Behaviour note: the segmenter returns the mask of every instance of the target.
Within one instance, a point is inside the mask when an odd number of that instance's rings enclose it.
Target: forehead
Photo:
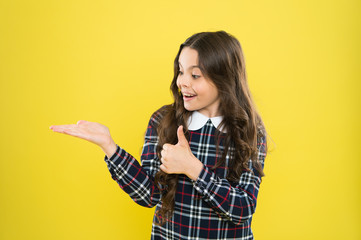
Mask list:
[[[198,52],[195,50],[189,47],[184,47],[181,52],[178,61],[181,66],[185,67],[187,66],[198,65]]]

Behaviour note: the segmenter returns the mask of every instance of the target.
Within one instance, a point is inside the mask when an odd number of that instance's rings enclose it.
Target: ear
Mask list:
[[[184,134],[183,130],[183,126],[182,125],[178,127],[177,132],[178,141],[178,145],[185,146],[189,146],[188,142]]]

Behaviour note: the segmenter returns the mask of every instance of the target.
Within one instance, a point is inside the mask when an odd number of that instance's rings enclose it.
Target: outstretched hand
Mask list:
[[[171,174],[183,174],[187,175],[190,179],[196,180],[203,167],[203,165],[192,153],[187,140],[183,132],[183,126],[179,126],[177,130],[178,143],[176,145],[168,144],[164,144],[161,153],[161,160],[162,164],[159,168],[166,173]]]
[[[101,147],[104,152],[110,157],[114,153],[116,149],[116,145],[111,137],[109,129],[105,126],[101,124],[95,122],[91,122],[83,120],[77,121],[77,124],[63,125],[53,125],[49,128],[55,132],[66,134],[86,140],[95,144]]]

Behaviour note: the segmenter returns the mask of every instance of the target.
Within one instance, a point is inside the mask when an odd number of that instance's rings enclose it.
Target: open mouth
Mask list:
[[[185,100],[189,100],[193,99],[196,95],[197,94],[193,94],[183,93],[183,99]]]

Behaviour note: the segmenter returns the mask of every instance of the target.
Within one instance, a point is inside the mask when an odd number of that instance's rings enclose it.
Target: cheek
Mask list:
[[[204,84],[195,84],[194,86],[193,84],[193,89],[197,94],[198,95],[202,97],[209,97],[211,95],[212,91],[212,90],[208,85]]]
[[[213,84],[211,84],[207,87],[209,88],[209,92],[211,92],[213,96],[217,96],[218,98],[218,91],[217,87]]]
[[[218,91],[216,89],[212,88],[208,88],[207,95],[206,95],[208,100],[211,101],[213,101],[219,98]]]
[[[219,97],[218,89],[215,87],[213,89],[214,96]]]

